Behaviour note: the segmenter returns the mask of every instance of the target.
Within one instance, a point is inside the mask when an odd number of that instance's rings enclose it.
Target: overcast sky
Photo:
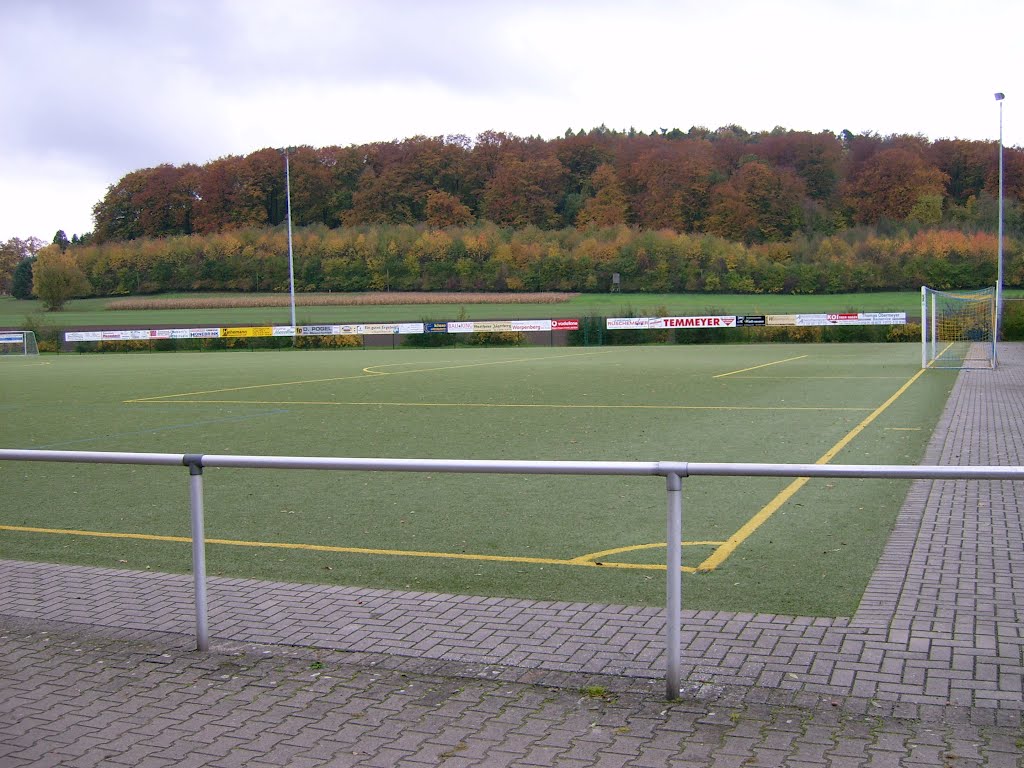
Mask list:
[[[92,230],[92,206],[127,172],[164,163],[205,163],[217,157],[283,145],[342,146],[422,135],[477,134],[488,129],[548,139],[594,126],[644,130],[737,124],[751,131],[782,127],[797,130],[924,134],[928,137],[997,141],[1000,111],[992,94],[1004,91],[1004,144],[1024,144],[1024,58],[1024,1],[1013,0],[514,0],[0,0],[0,238],[36,236],[49,243],[59,228],[70,236]]]

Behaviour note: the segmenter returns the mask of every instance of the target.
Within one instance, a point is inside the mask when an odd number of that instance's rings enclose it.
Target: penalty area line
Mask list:
[[[788,358],[746,368],[719,374],[712,377],[713,378],[722,378],[771,366],[805,358],[809,356],[807,354]]]
[[[697,566],[697,572],[704,573],[715,570],[747,539],[808,482],[810,478],[802,477],[795,479],[749,520],[722,545],[715,550],[709,557]],[[907,381],[891,396],[820,457],[814,464],[822,465],[830,463],[836,456],[843,449],[915,383],[927,369],[921,369]]]
[[[212,545],[306,551],[345,554],[358,554],[384,556],[463,560],[485,562],[546,565],[599,568],[614,568],[632,570],[667,570],[666,564],[652,564],[600,562],[586,560],[441,552],[348,547],[280,542],[267,542],[206,538],[205,544]],[[54,529],[24,526],[0,525],[0,531],[47,534],[178,543],[192,543],[191,537],[148,534],[93,531],[70,529]],[[695,567],[683,566],[682,572],[696,573]]]

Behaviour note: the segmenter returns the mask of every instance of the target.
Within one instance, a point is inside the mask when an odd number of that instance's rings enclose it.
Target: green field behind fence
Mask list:
[[[882,292],[878,293],[803,296],[785,295],[691,294],[580,294],[565,302],[550,304],[416,305],[298,306],[296,314],[298,324],[368,322],[415,322],[423,319],[454,320],[461,312],[469,319],[529,319],[554,317],[619,316],[630,309],[639,315],[652,314],[661,309],[672,315],[704,314],[711,310],[725,314],[767,314],[859,311],[864,312],[904,311],[914,316],[920,313],[920,294],[916,292]],[[47,325],[63,327],[113,327],[179,324],[183,327],[208,324],[286,324],[291,320],[289,307],[212,309],[106,310],[111,298],[73,299],[62,312],[43,313],[41,302],[0,297],[0,327],[21,327],[29,316]],[[218,294],[171,294],[166,297],[210,297]]]
[[[920,348],[917,344],[773,345],[736,346],[312,351],[157,355],[51,356],[0,360],[1,447],[310,456],[578,460],[816,462],[834,451],[834,463],[918,463],[956,375],[954,371],[920,371]],[[205,478],[209,568],[211,574],[528,598],[658,605],[664,602],[665,490],[662,478],[445,475],[209,469]],[[853,613],[909,486],[905,481],[813,480],[791,493],[788,479],[684,479],[684,605],[693,608],[833,616]],[[1,462],[0,557],[187,573],[190,562],[187,469]],[[700,572],[735,534],[774,503],[779,507],[710,570]]]

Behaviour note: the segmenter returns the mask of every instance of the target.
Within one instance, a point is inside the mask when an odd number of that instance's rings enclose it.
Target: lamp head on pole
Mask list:
[[[1000,101],[1002,101],[1005,97],[1004,93],[998,92],[996,93],[995,94],[995,100]]]

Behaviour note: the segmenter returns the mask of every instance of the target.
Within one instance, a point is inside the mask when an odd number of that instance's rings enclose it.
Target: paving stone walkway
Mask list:
[[[1024,765],[1024,528],[1020,511],[1024,482],[918,481],[909,492],[892,537],[855,617],[826,619],[712,612],[683,612],[683,700],[664,701],[664,615],[657,609],[486,598],[218,579],[209,583],[212,653],[194,652],[191,580],[184,576],[0,561],[0,767],[124,765],[362,765],[769,766]],[[999,370],[961,373],[924,463],[1021,465],[1024,452],[1024,346],[1002,345]]]

